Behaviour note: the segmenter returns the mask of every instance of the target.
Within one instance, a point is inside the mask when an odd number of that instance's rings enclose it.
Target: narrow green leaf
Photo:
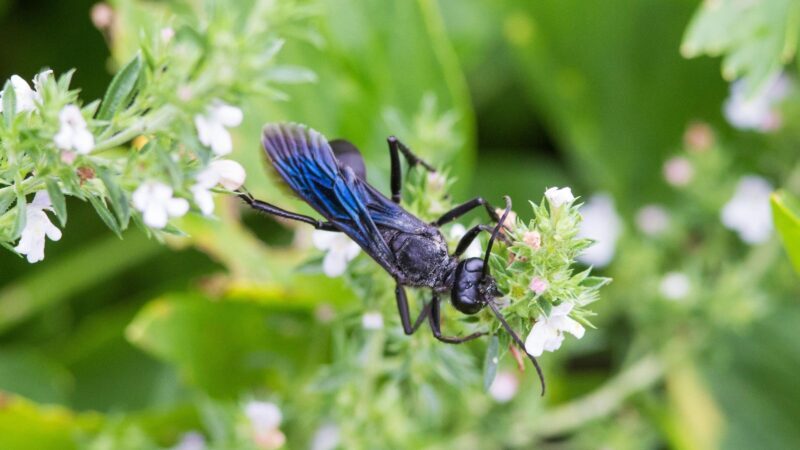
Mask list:
[[[772,193],[771,200],[774,222],[783,242],[785,248],[791,260],[796,272],[800,274],[800,200],[783,190]]]
[[[8,209],[11,204],[15,198],[15,193],[11,190],[5,191],[7,192],[0,193],[0,215],[4,214]]]
[[[121,105],[128,100],[136,85],[142,66],[142,57],[139,52],[135,57],[123,67],[120,70],[113,78],[106,92],[97,115],[97,119],[102,120],[108,120],[114,115]]]
[[[12,231],[10,235],[12,240],[16,240],[20,236],[23,229],[26,223],[26,208],[27,204],[26,199],[24,194],[21,190],[17,190],[17,199],[16,208],[17,214]]]
[[[119,225],[113,215],[108,209],[102,200],[98,198],[93,196],[89,196],[88,198],[90,202],[100,217],[103,221],[118,237],[122,238],[120,229]]]
[[[10,127],[14,118],[16,114],[16,96],[11,82],[7,81],[4,87],[3,92],[2,102],[3,110],[3,115],[6,127]]]
[[[484,374],[483,381],[485,391],[488,391],[494,380],[496,375],[499,358],[498,354],[499,348],[499,338],[495,335],[491,337],[488,345],[484,361]]]
[[[126,229],[129,223],[130,215],[130,211],[128,199],[125,193],[114,181],[108,169],[104,168],[98,168],[97,171],[101,179],[105,185],[108,191],[110,201],[122,230]]]
[[[75,69],[71,69],[60,76],[58,80],[58,86],[59,90],[64,92],[68,91],[69,87],[71,83],[72,76],[74,75]]]
[[[57,182],[53,179],[48,179],[46,182],[47,191],[54,209],[56,215],[62,227],[66,226],[67,218],[67,214],[65,198]]]

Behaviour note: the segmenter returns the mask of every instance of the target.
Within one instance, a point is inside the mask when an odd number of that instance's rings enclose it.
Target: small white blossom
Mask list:
[[[537,250],[541,248],[541,234],[537,231],[528,231],[524,233],[523,237],[523,241],[530,247],[534,250]]]
[[[48,76],[52,75],[52,70],[45,70],[36,75],[33,80],[34,87],[32,90],[30,86],[22,77],[13,74],[10,79],[11,84],[14,91],[16,102],[16,112],[24,112],[36,110],[36,104],[41,103],[42,99],[40,91],[43,83]],[[0,114],[3,110],[2,99],[2,87],[0,87]]]
[[[666,181],[672,186],[681,187],[688,185],[694,177],[694,168],[691,163],[687,158],[680,156],[676,157],[673,157],[666,161],[663,167],[663,174]]]
[[[200,142],[204,145],[209,146],[216,155],[221,156],[229,154],[233,148],[231,136],[226,127],[236,127],[242,122],[243,116],[241,109],[224,103],[216,99],[207,109],[205,113],[196,115],[194,119],[196,128]]]
[[[776,73],[770,80],[766,82],[760,90],[751,96],[747,96],[746,87],[742,80],[738,80],[731,84],[730,95],[724,105],[725,116],[729,123],[739,129],[765,132],[777,129],[781,123],[781,116],[776,107],[788,94],[790,89],[790,81],[784,73]]]
[[[319,230],[315,230],[312,234],[312,242],[316,248],[326,252],[323,262],[323,272],[329,277],[337,277],[343,274],[347,268],[347,264],[357,256],[361,248],[346,235],[342,233]]]
[[[162,41],[166,43],[170,42],[175,35],[175,32],[173,28],[169,27],[165,27],[160,30],[160,36]]]
[[[180,217],[186,214],[189,208],[188,200],[180,198],[173,198],[173,189],[169,186],[160,182],[154,181],[144,183],[136,189],[132,195],[132,199],[134,207],[143,214],[144,223],[150,227],[157,229],[164,228],[167,224],[169,217]]]
[[[198,432],[194,431],[190,431],[182,435],[180,441],[171,449],[176,450],[205,450],[207,446],[204,436]]]
[[[614,206],[613,198],[607,194],[598,194],[591,197],[579,210],[583,218],[578,235],[579,237],[595,240],[594,244],[584,250],[577,258],[580,262],[597,267],[603,267],[609,264],[615,255],[617,241],[622,233],[622,222]]]
[[[549,317],[540,315],[526,339],[525,346],[526,351],[534,356],[539,356],[545,351],[553,352],[560,347],[564,339],[564,332],[567,332],[579,339],[583,337],[585,330],[582,325],[568,316],[574,305],[567,303],[563,303],[552,308]]]
[[[341,440],[339,427],[332,423],[325,423],[316,432],[311,443],[310,448],[312,450],[333,450],[339,447],[340,441]]]
[[[382,329],[384,325],[383,320],[382,313],[375,311],[371,311],[369,312],[365,312],[362,316],[362,328],[369,330],[377,330]]]
[[[446,186],[447,181],[446,177],[439,172],[428,172],[426,179],[426,188],[434,192],[441,192]]]
[[[27,205],[26,210],[26,219],[25,226],[22,231],[20,240],[18,244],[15,248],[15,251],[26,256],[29,263],[35,263],[44,259],[45,236],[54,241],[60,240],[62,233],[49,219],[44,210],[52,211],[50,198],[46,191],[39,191],[35,195],[31,204]]]
[[[535,293],[536,295],[540,295],[546,291],[549,287],[549,283],[544,279],[536,276],[531,279],[529,285],[529,289]]]
[[[505,371],[498,372],[489,389],[490,396],[500,403],[506,403],[515,397],[519,387],[519,379],[513,372]]]
[[[665,274],[660,283],[659,290],[663,297],[670,300],[683,300],[689,293],[691,288],[691,284],[688,276],[681,272],[670,272]]]
[[[773,188],[771,184],[763,178],[753,175],[742,176],[738,183],[734,195],[724,206],[721,212],[721,221],[725,227],[737,232],[742,240],[750,245],[764,242],[771,237],[773,226],[769,199]]]
[[[238,189],[244,182],[246,175],[244,169],[238,162],[231,160],[217,160],[211,162],[208,167],[199,173],[196,178],[196,182],[190,189],[196,203],[204,215],[209,215],[213,212],[214,208],[213,196],[210,190],[219,184],[227,189],[232,190]]]
[[[70,104],[63,107],[59,115],[60,129],[53,139],[55,144],[59,149],[67,151],[74,149],[78,154],[88,154],[94,147],[94,138],[88,128],[79,108],[75,105]]]
[[[470,258],[481,257],[483,253],[481,247],[480,242],[476,237],[471,243],[466,250],[464,254],[464,258]],[[456,223],[451,226],[450,232],[450,238],[455,241],[459,241],[466,233],[466,228],[462,224]]]
[[[260,448],[270,450],[280,448],[285,442],[285,436],[279,429],[282,419],[282,413],[275,403],[259,401],[249,401],[245,407],[245,414],[249,420],[255,443]]]
[[[669,227],[670,219],[668,211],[662,206],[655,204],[650,204],[643,207],[636,213],[635,220],[637,226],[642,233],[649,236],[656,236],[665,232]]]
[[[558,207],[564,204],[570,203],[575,199],[572,193],[571,188],[567,187],[561,188],[554,187],[548,188],[545,192],[545,196],[549,202],[552,207]]]

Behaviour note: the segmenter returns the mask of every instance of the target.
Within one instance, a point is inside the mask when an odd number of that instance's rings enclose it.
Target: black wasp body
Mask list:
[[[367,183],[364,161],[358,149],[347,140],[328,141],[319,133],[300,124],[269,124],[263,130],[262,143],[270,163],[290,188],[323,217],[325,221],[288,211],[266,202],[255,199],[246,192],[239,196],[257,210],[281,217],[303,222],[322,230],[346,233],[396,280],[396,302],[405,334],[413,334],[427,317],[435,338],[448,343],[460,343],[482,336],[480,332],[461,337],[444,336],[441,332],[439,294],[450,292],[451,304],[462,313],[475,314],[488,305],[523,351],[525,345],[505,320],[493,300],[502,295],[488,271],[488,260],[492,246],[511,207],[507,196],[505,212],[499,217],[493,207],[480,196],[456,207],[431,223],[424,222],[401,207],[401,174],[400,153],[404,156],[410,166],[422,165],[428,171],[436,171],[433,167],[417,157],[395,137],[388,138],[391,161],[391,200]],[[496,226],[477,225],[466,232],[453,254],[449,254],[447,245],[439,227],[482,205]],[[431,288],[432,296],[415,321],[411,320],[405,287]],[[481,231],[492,232],[484,258],[459,259]],[[535,366],[544,386],[540,368],[534,357],[528,354]]]

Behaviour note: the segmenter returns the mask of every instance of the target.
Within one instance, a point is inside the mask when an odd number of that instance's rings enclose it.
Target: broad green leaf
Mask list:
[[[121,228],[123,230],[127,228],[130,218],[130,208],[127,197],[122,189],[117,185],[108,169],[100,167],[98,167],[97,170],[99,176],[108,190],[109,198]]]
[[[5,83],[2,97],[3,115],[6,127],[10,127],[16,114],[16,93],[10,80]]]
[[[789,193],[785,191],[779,191],[772,194],[771,201],[774,222],[783,242],[785,248],[797,273],[800,274],[800,200]]]
[[[753,94],[758,90],[795,57],[800,36],[800,3],[795,0],[777,0],[744,2],[737,0],[716,0],[703,2],[695,14],[686,32],[681,48],[683,55],[687,57],[693,57],[704,53],[713,56],[723,56],[722,70],[724,78],[731,80],[743,77],[747,85],[747,92]]]
[[[122,238],[120,226],[113,215],[102,200],[94,196],[89,196],[88,199],[104,223],[110,229],[120,238]]]
[[[112,236],[95,242],[84,243],[79,250],[47,265],[42,270],[30,272],[4,286],[0,291],[0,334],[16,324],[36,314],[58,305],[104,280],[109,279],[153,256],[161,249],[156,243],[148,240],[141,233],[128,233],[123,241]]]
[[[57,181],[49,177],[46,182],[46,188],[56,215],[62,227],[66,226],[67,218],[67,211],[65,198],[59,186]]]
[[[136,85],[142,66],[142,56],[138,52],[126,65],[122,67],[112,80],[105,94],[96,119],[103,120],[109,120],[126,101],[128,101]]]
[[[176,364],[187,379],[213,396],[234,398],[244,390],[258,385],[266,379],[287,383],[292,381],[290,374],[315,354],[306,347],[313,341],[315,329],[309,326],[310,316],[275,312],[255,304],[230,301],[213,301],[203,296],[188,294],[176,294],[151,301],[137,316],[127,329],[126,334],[129,341],[162,359]]]
[[[78,449],[76,437],[80,433],[90,433],[98,429],[103,421],[103,417],[95,413],[76,414],[62,407],[54,406],[41,406],[20,397],[8,395],[0,391],[0,449],[48,450],[57,449],[61,450]]]
[[[66,403],[71,381],[70,376],[66,369],[48,358],[39,351],[30,349],[15,349],[5,348],[0,350],[0,390],[17,394],[38,402],[47,403]]]

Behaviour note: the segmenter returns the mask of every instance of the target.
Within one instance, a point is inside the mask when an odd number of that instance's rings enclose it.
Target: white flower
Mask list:
[[[771,184],[763,178],[753,175],[748,175],[740,178],[734,195],[724,206],[721,212],[721,221],[725,227],[737,232],[742,240],[750,245],[764,242],[770,238],[773,226],[769,200],[773,188]]]
[[[688,295],[691,288],[691,284],[688,276],[681,272],[670,272],[665,274],[660,283],[659,290],[662,296],[670,300],[679,300],[683,299]]]
[[[535,293],[536,295],[540,295],[544,292],[549,288],[549,283],[544,279],[535,276],[531,280],[529,284],[529,289]]]
[[[383,320],[382,313],[375,311],[371,311],[369,312],[365,312],[362,316],[362,328],[369,330],[377,330],[382,329],[384,325]]]
[[[470,244],[466,250],[464,254],[465,258],[470,258],[481,257],[483,253],[481,247],[480,242],[476,237]],[[452,225],[449,233],[451,240],[458,241],[466,234],[466,228],[462,224],[456,223]]]
[[[534,250],[537,250],[541,248],[541,235],[538,231],[532,230],[534,231],[528,231],[524,233],[523,237],[523,241],[530,247]]]
[[[540,315],[526,339],[525,346],[526,351],[534,356],[539,356],[545,351],[553,352],[559,348],[564,338],[564,332],[567,332],[579,339],[583,337],[585,330],[582,325],[567,315],[572,311],[573,305],[568,303],[563,303],[552,308],[549,317]]]
[[[545,196],[553,208],[554,207],[558,207],[564,204],[572,202],[575,199],[571,191],[571,188],[567,187],[561,188],[554,187],[548,188],[545,192]]]
[[[598,194],[593,196],[581,207],[580,212],[583,218],[578,235],[579,237],[595,240],[594,244],[583,251],[577,258],[580,262],[597,267],[603,267],[609,264],[614,257],[617,241],[622,231],[622,222],[615,209],[613,198],[607,194]]]
[[[694,168],[691,163],[687,158],[680,156],[676,157],[673,157],[666,161],[663,167],[663,174],[666,181],[673,186],[680,187],[688,185],[694,177]]]
[[[171,449],[176,450],[205,450],[207,447],[205,439],[203,435],[198,432],[194,431],[190,431],[183,434],[179,442]]]
[[[94,138],[88,128],[79,108],[75,105],[70,104],[63,107],[59,114],[60,128],[58,132],[54,137],[54,142],[57,147],[62,150],[69,150],[74,149],[80,154],[88,154],[94,147]]]
[[[640,231],[646,235],[650,236],[654,236],[662,234],[668,229],[670,220],[668,211],[662,206],[655,204],[650,204],[643,207],[636,213],[635,222]]]
[[[338,427],[332,423],[326,423],[319,428],[316,432],[311,443],[310,448],[312,450],[334,450],[340,445],[340,432]]]
[[[489,394],[498,402],[505,403],[511,400],[517,393],[519,385],[519,379],[513,372],[505,371],[498,372],[489,389]]]
[[[210,190],[219,184],[227,189],[232,190],[238,189],[244,182],[246,175],[244,169],[238,162],[231,160],[217,160],[211,162],[208,167],[199,173],[196,178],[196,183],[190,189],[194,197],[195,202],[198,206],[204,215],[209,215],[213,212],[214,206],[213,197]]]
[[[341,275],[345,272],[348,262],[354,259],[360,251],[360,247],[346,235],[342,233],[319,230],[315,230],[312,234],[312,242],[317,249],[327,252],[323,261],[323,272],[329,277],[336,277]]]
[[[777,129],[781,123],[781,117],[775,106],[789,94],[790,82],[787,76],[782,73],[775,73],[763,86],[759,91],[750,96],[747,95],[746,86],[741,79],[731,84],[730,95],[724,105],[724,114],[729,123],[739,129],[745,130],[749,129],[763,132]]]
[[[54,241],[59,241],[62,235],[61,230],[52,224],[44,210],[52,210],[51,205],[51,201],[46,191],[39,191],[35,195],[31,204],[27,205],[25,226],[22,231],[20,240],[18,244],[14,249],[19,253],[27,256],[28,263],[35,263],[44,259],[45,236]]]
[[[279,429],[282,419],[282,415],[280,410],[274,403],[258,401],[249,401],[245,407],[245,414],[249,420],[255,443],[259,448],[266,449],[276,449],[281,447],[285,442],[285,436]]]
[[[52,75],[52,70],[45,70],[36,75],[33,80],[34,86],[32,90],[30,86],[23,78],[17,75],[12,75],[10,81],[15,94],[16,104],[16,111],[21,112],[32,111],[36,109],[36,104],[42,101],[40,89],[43,83],[48,76]],[[0,114],[3,110],[2,99],[2,92],[0,92]],[[0,86],[0,91],[3,89]]]
[[[232,151],[232,141],[231,136],[225,127],[236,127],[242,122],[243,116],[241,109],[224,103],[216,99],[207,109],[205,113],[196,115],[194,119],[200,142],[204,145],[209,146],[216,155],[221,156],[228,154]]]
[[[185,215],[189,208],[188,200],[180,198],[173,198],[173,189],[168,185],[155,181],[150,181],[143,184],[136,189],[131,197],[135,208],[143,214],[144,223],[150,227],[160,229],[166,226],[169,217],[179,217]]]

